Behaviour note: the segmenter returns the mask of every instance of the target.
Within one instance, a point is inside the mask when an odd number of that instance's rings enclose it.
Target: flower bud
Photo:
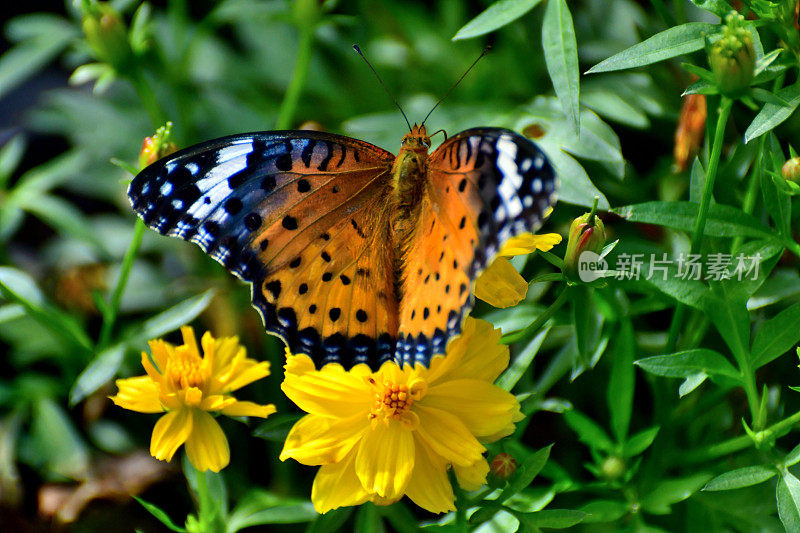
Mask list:
[[[81,7],[83,12],[82,27],[88,43],[92,49],[97,60],[110,64],[117,70],[122,70],[133,54],[128,39],[126,26],[119,13],[113,9],[109,3],[88,1],[82,2]]]
[[[490,472],[496,479],[504,481],[508,480],[513,475],[517,468],[517,463],[513,457],[506,453],[498,453],[492,460],[490,464]]]
[[[678,124],[675,134],[674,153],[675,171],[680,172],[685,171],[689,160],[698,153],[704,136],[707,113],[706,96],[699,94],[688,94],[684,99]]]
[[[783,166],[781,171],[782,175],[786,180],[791,181],[796,183],[800,183],[800,157],[793,157],[785,162]]]
[[[596,197],[591,211],[574,219],[570,227],[567,248],[564,259],[566,276],[571,281],[578,281],[579,258],[583,252],[592,252],[599,256],[605,246],[606,236],[603,222],[596,214],[598,200]]]
[[[611,481],[619,479],[626,471],[626,466],[624,460],[617,456],[612,455],[603,460],[600,470],[603,477],[607,480]]]
[[[713,44],[709,56],[709,63],[721,93],[730,96],[736,96],[747,89],[753,77],[755,62],[755,56],[752,37],[749,31],[742,26],[745,17],[735,12],[731,12],[725,19],[726,23],[722,28],[722,37]]]
[[[170,139],[171,136],[172,122],[167,122],[165,126],[160,127],[152,137],[146,137],[143,142],[139,157],[139,168],[143,169],[158,160],[168,155],[177,151],[177,146]]]

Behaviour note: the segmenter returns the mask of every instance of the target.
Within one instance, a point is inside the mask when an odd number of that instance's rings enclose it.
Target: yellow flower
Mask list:
[[[207,331],[200,340],[204,352],[201,357],[193,329],[185,325],[181,329],[184,345],[174,346],[160,339],[149,341],[153,359],[142,351],[142,362],[146,375],[116,381],[119,392],[110,399],[117,405],[126,409],[146,413],[167,412],[157,421],[152,434],[150,454],[157,459],[169,461],[184,442],[189,461],[200,471],[211,470],[217,472],[229,464],[230,453],[227,440],[220,426],[209,412],[220,413],[230,416],[253,416],[265,418],[276,411],[274,405],[261,405],[246,401],[238,401],[230,393],[270,374],[268,363],[247,358],[245,348],[240,346],[236,337],[216,339]]]
[[[305,465],[321,465],[313,484],[311,500],[318,512],[323,513],[335,508],[361,504],[368,500],[380,505],[390,504],[406,495],[419,506],[436,513],[454,510],[454,495],[446,472],[451,466],[460,485],[471,491],[484,485],[489,469],[481,442],[491,442],[513,432],[515,423],[523,418],[515,396],[492,384],[509,363],[508,347],[499,343],[500,332],[487,322],[469,317],[461,335],[449,344],[446,357],[436,356],[428,369],[421,365],[401,367],[390,361],[374,372],[365,365],[358,365],[346,372],[339,364],[330,364],[317,371],[309,356],[288,354],[282,388],[286,395],[308,414],[296,423],[287,437],[280,459],[292,458]]]
[[[536,235],[529,233],[523,233],[508,240],[502,247],[496,258],[484,272],[476,280],[474,291],[474,296],[495,307],[504,308],[516,305],[526,297],[528,287],[528,283],[516,270],[508,259],[515,256],[529,254],[536,250],[547,251],[561,242],[562,237],[555,233]]]

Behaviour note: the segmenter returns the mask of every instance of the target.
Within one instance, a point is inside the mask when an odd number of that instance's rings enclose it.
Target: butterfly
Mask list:
[[[261,315],[266,331],[281,338],[292,352],[310,355],[318,367],[336,362],[348,368],[363,362],[376,369],[385,361],[428,364],[435,354],[444,354],[448,340],[459,334],[473,303],[472,284],[510,237],[538,229],[555,200],[556,176],[545,154],[531,141],[513,131],[497,128],[473,128],[449,138],[430,154],[431,141],[424,125],[414,125],[403,138],[398,156],[364,141],[330,133],[310,131],[271,131],[228,136],[183,149],[145,168],[133,179],[127,192],[133,208],[146,224],[160,233],[193,242],[237,277],[252,284],[252,303]]]

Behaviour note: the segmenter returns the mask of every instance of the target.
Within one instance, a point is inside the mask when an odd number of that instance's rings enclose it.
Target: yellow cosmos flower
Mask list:
[[[167,412],[157,421],[152,434],[150,454],[157,459],[169,461],[181,445],[185,443],[188,459],[197,470],[218,472],[229,463],[230,454],[227,440],[221,428],[210,412],[233,416],[252,416],[265,418],[276,411],[274,405],[261,405],[246,401],[238,401],[230,393],[270,374],[268,363],[247,358],[245,348],[240,346],[236,337],[215,339],[206,331],[201,340],[203,352],[201,356],[193,329],[185,325],[181,329],[184,345],[174,346],[160,339],[149,341],[153,360],[142,352],[142,362],[146,375],[116,381],[119,392],[110,398],[115,404],[126,409],[146,413]]]
[[[528,288],[528,283],[517,271],[507,258],[515,256],[529,254],[537,250],[548,251],[561,242],[562,237],[555,233],[536,235],[529,233],[523,233],[508,240],[502,247],[496,258],[484,272],[476,280],[474,292],[474,296],[495,307],[504,308],[516,305],[526,297]]]
[[[288,354],[282,388],[286,395],[308,414],[296,423],[287,437],[280,459],[292,458],[305,465],[321,465],[313,484],[311,501],[320,514],[339,507],[356,505],[369,501],[382,505],[390,504],[406,495],[421,507],[436,513],[454,510],[453,490],[446,473],[451,466],[460,485],[467,490],[475,490],[484,484],[489,470],[482,442],[491,442],[513,432],[515,423],[523,418],[515,396],[492,384],[509,363],[508,347],[500,344],[500,332],[487,322],[469,317],[465,323],[463,334],[449,344],[446,357],[436,356],[429,368],[385,362],[375,373],[365,365],[358,365],[349,371],[337,364],[328,364],[318,371],[309,356]]]

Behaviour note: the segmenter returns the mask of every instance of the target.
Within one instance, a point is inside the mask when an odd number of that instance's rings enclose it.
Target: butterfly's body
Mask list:
[[[398,157],[365,142],[331,134],[306,131],[263,132],[223,138],[183,150],[148,167],[134,179],[128,192],[134,208],[156,231],[193,241],[240,278],[253,283],[253,304],[261,313],[267,330],[281,337],[293,352],[309,354],[318,365],[336,362],[348,367],[361,362],[375,367],[387,359],[427,364],[432,356],[444,352],[448,340],[454,337],[472,306],[471,285],[508,237],[537,229],[554,198],[555,176],[543,153],[529,141],[507,129],[479,128],[460,133],[429,154],[430,140],[424,127],[415,127],[403,139]]]

